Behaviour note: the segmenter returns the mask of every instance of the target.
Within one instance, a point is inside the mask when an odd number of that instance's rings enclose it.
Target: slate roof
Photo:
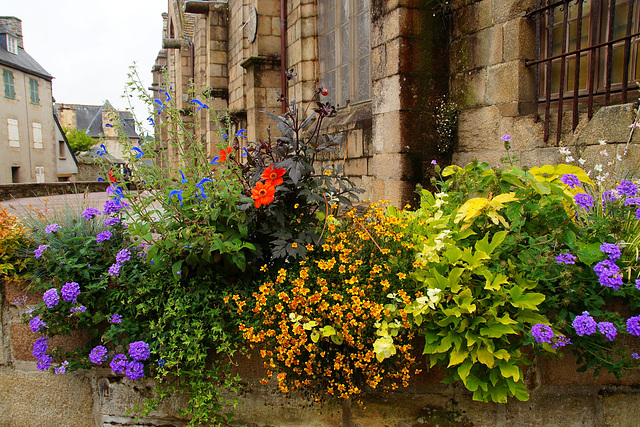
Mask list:
[[[41,77],[46,80],[50,81],[54,78],[49,73],[22,48],[18,48],[18,55],[9,52],[4,48],[0,48],[0,64],[12,68],[17,69],[26,73]],[[6,26],[0,26],[0,34],[4,34],[8,33],[14,35]]]
[[[87,134],[93,138],[98,138],[103,135],[102,111],[106,109],[114,109],[107,100],[102,106],[90,105],[65,104],[63,105],[73,107],[76,111],[77,129],[81,129],[85,130]],[[130,112],[122,111],[118,111],[119,118],[124,128],[125,135],[129,138],[138,138],[139,136],[135,129],[134,119]]]

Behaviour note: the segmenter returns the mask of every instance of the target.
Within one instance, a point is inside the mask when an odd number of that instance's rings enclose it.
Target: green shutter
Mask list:
[[[34,104],[39,104],[39,99],[38,82],[37,80],[33,78],[29,78],[30,83],[30,87],[31,103]]]
[[[3,73],[5,89],[5,97],[13,99],[15,98],[13,75],[12,71],[5,69],[4,68]]]

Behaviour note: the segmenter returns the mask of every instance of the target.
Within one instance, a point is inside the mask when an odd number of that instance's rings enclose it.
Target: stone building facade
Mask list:
[[[65,139],[61,134],[53,114],[53,105],[51,84],[53,77],[25,51],[22,36],[22,21],[14,17],[0,17],[0,68],[3,81],[2,92],[0,96],[0,170],[0,183],[56,182],[74,180],[77,173],[77,165]]]
[[[196,111],[197,105],[188,103],[194,96],[213,96],[215,108],[200,110],[188,120],[195,119],[195,134],[213,156],[221,142],[212,114],[230,118],[234,129],[247,128],[249,140],[267,139],[270,122],[262,111],[280,112],[279,91],[303,104],[311,100],[318,86],[330,90],[326,99],[338,106],[338,115],[327,123],[326,132],[343,134],[345,140],[339,153],[321,160],[343,163],[345,171],[365,192],[365,197],[403,203],[410,200],[416,183],[428,184],[435,171],[431,162],[464,164],[475,158],[496,165],[507,155],[501,135],[511,135],[511,151],[525,166],[566,161],[558,145],[568,146],[574,159],[584,157],[588,169],[600,160],[599,140],[611,143],[610,154],[624,154],[627,171],[635,169],[637,135],[629,135],[629,126],[635,119],[632,103],[639,95],[633,89],[640,74],[638,27],[640,23],[638,3],[602,1],[468,0],[429,2],[414,0],[265,0],[193,1],[171,0],[165,16],[164,45],[155,65],[154,89],[173,87],[179,107],[186,113]],[[441,143],[442,125],[437,122],[438,106],[446,101],[456,103],[458,118],[450,145]],[[294,82],[284,83],[283,70],[292,70],[297,74]],[[176,153],[169,162],[175,170],[180,162]],[[575,48],[577,26],[583,36]],[[583,68],[574,73],[576,56]],[[629,89],[627,95],[620,97],[623,85]],[[630,72],[623,77],[624,60]]]

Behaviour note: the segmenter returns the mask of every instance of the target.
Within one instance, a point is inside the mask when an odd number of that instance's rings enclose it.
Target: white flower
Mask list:
[[[584,165],[586,162],[586,160],[582,158],[579,158],[578,161],[581,165]]]
[[[607,143],[604,139],[600,139],[602,140],[599,140],[599,144],[602,145],[606,145]]]
[[[595,170],[599,172],[602,172],[603,168],[602,164],[596,164],[594,167]]]
[[[571,153],[569,149],[565,147],[560,147],[559,150],[560,154],[565,155],[570,155]]]
[[[618,161],[622,161],[623,158],[621,158],[623,157],[619,154],[618,153],[616,157]]]
[[[568,156],[565,158],[565,162],[569,163],[574,161],[575,160],[573,156]]]
[[[609,155],[606,149],[604,149],[600,151],[600,154],[603,156],[608,157]]]

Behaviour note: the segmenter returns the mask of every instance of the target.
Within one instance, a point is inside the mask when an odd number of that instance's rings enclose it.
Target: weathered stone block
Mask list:
[[[454,77],[451,82],[451,91],[454,100],[463,109],[476,107],[485,105],[485,101],[487,88],[487,69],[479,69],[459,74]]]
[[[508,21],[503,24],[503,31],[505,43],[503,45],[503,60],[506,62],[516,60],[531,59],[535,58],[535,25],[533,21],[523,17],[519,17]]]
[[[396,111],[401,109],[401,89],[402,79],[400,75],[394,75],[373,82],[372,89],[373,97],[372,110],[374,115],[392,111]]]
[[[522,16],[526,13],[527,9],[535,7],[535,0],[493,0],[493,23],[495,24],[502,23],[510,19]]]

